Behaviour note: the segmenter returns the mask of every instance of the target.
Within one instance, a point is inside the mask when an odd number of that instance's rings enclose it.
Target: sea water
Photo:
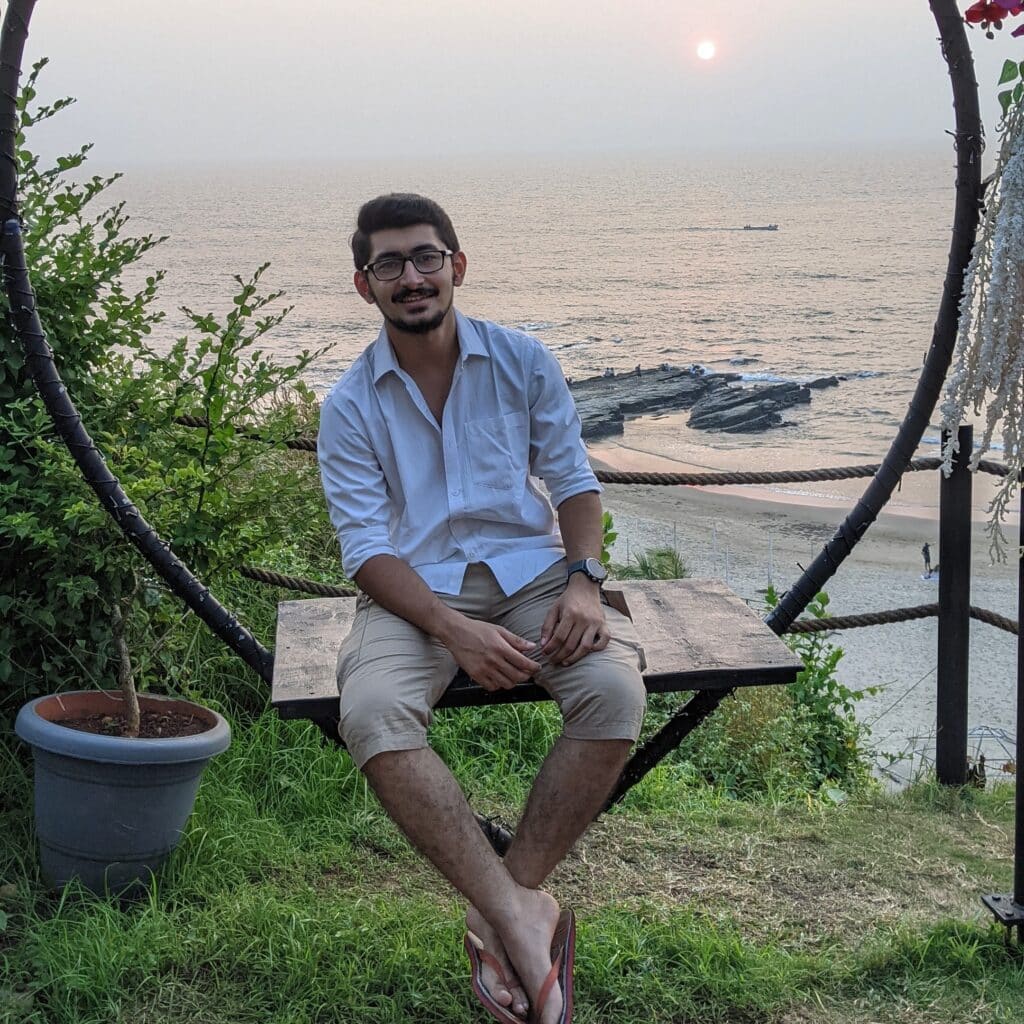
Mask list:
[[[464,312],[528,330],[550,346],[571,378],[666,363],[740,372],[748,380],[809,380],[833,373],[845,378],[839,387],[814,392],[812,403],[786,411],[787,425],[759,435],[729,435],[688,430],[685,412],[628,422],[621,443],[685,466],[783,468],[879,461],[903,418],[931,338],[945,273],[954,198],[955,158],[950,146],[930,150],[793,154],[771,157],[652,155],[610,158],[492,159],[488,161],[155,167],[136,167],[117,185],[137,232],[170,236],[137,272],[166,269],[160,304],[170,313],[157,336],[158,345],[187,330],[179,305],[222,314],[229,310],[234,281],[267,260],[266,289],[283,289],[294,311],[266,341],[282,358],[330,344],[330,351],[309,368],[308,383],[323,393],[376,334],[380,318],[354,293],[349,239],[359,203],[384,191],[419,191],[437,198],[451,214],[470,265],[456,302]],[[856,493],[861,485],[806,487],[808,501]],[[915,485],[914,502],[935,506],[935,474],[925,486]],[[938,427],[933,421],[920,454],[937,454]],[[778,223],[778,231],[743,231],[744,224]]]

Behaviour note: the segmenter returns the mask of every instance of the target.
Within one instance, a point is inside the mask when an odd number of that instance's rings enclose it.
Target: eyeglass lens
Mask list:
[[[371,264],[369,268],[377,279],[383,281],[396,279],[402,275],[406,262],[412,262],[417,271],[424,274],[437,272],[443,266],[446,252],[437,250],[425,250],[404,258],[396,257],[383,259]]]

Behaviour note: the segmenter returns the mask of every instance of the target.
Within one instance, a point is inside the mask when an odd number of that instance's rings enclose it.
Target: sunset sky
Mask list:
[[[41,0],[34,16],[27,57],[50,56],[43,96],[75,95],[79,103],[35,142],[59,150],[94,141],[96,162],[118,165],[175,161],[315,160],[399,156],[429,159],[463,155],[786,149],[948,144],[943,132],[953,124],[950,92],[927,0],[553,0],[413,2],[409,0],[217,0],[91,0]],[[1003,31],[992,42],[971,31],[989,137],[994,137],[996,79],[1006,56],[1024,60],[1024,42]],[[698,59],[700,43],[714,43],[714,56]]]

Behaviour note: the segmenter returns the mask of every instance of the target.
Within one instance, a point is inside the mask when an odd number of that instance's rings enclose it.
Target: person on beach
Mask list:
[[[930,551],[930,546],[928,542],[925,542],[922,548],[922,554],[925,565],[925,574],[929,577],[932,573],[933,569],[931,564]]]
[[[402,831],[468,901],[466,941],[474,990],[489,1013],[499,1021],[565,1024],[571,1019],[574,918],[540,887],[602,807],[639,733],[645,706],[641,646],[630,620],[604,603],[600,489],[583,448],[580,422],[558,363],[541,342],[523,333],[462,315],[453,306],[454,290],[465,282],[467,263],[448,215],[432,199],[394,193],[371,200],[360,209],[352,242],[355,289],[384,319],[378,336],[334,386],[322,407],[318,451],[322,480],[345,571],[360,590],[352,629],[339,651],[340,735],[383,806]],[[510,688],[532,677],[555,698],[563,718],[563,730],[540,769],[505,860],[493,853],[452,773],[426,743],[431,711],[459,667],[488,692]],[[536,484],[541,477],[551,500]]]

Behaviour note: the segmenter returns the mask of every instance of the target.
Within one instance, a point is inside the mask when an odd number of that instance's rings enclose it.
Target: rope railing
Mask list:
[[[672,486],[756,485],[761,484],[814,482],[872,477],[878,472],[881,463],[838,467],[826,467],[803,470],[680,472],[657,472],[594,470],[600,483]],[[907,473],[940,469],[943,460],[936,457],[922,457],[911,460],[906,468]],[[300,436],[283,442],[286,448],[313,453],[317,452],[317,438]],[[992,460],[981,460],[977,468],[979,472],[1006,477],[1010,471],[1006,465]],[[182,414],[174,419],[177,424],[192,428],[206,429],[210,424],[204,418]],[[254,440],[268,440],[254,430],[246,430],[242,436]]]
[[[240,575],[262,584],[324,597],[347,597],[356,596],[357,592],[355,588],[334,586],[315,581],[283,574],[271,570],[243,565],[237,569]]]
[[[856,628],[914,620],[937,616],[939,612],[939,604],[929,604],[888,610],[880,612],[812,619],[799,619],[792,623],[785,632],[791,634],[804,634]],[[970,617],[1015,635],[1020,635],[1018,622],[993,611],[976,606],[970,606]]]
[[[790,634],[804,634],[858,628],[921,619],[939,615],[939,604],[934,603],[871,613],[797,620],[784,632]],[[357,590],[350,587],[339,587],[256,567],[241,566],[238,570],[242,576],[262,584],[323,597],[350,597],[357,595]],[[973,618],[1015,635],[1019,634],[1018,622],[993,611],[971,605],[969,614]]]

